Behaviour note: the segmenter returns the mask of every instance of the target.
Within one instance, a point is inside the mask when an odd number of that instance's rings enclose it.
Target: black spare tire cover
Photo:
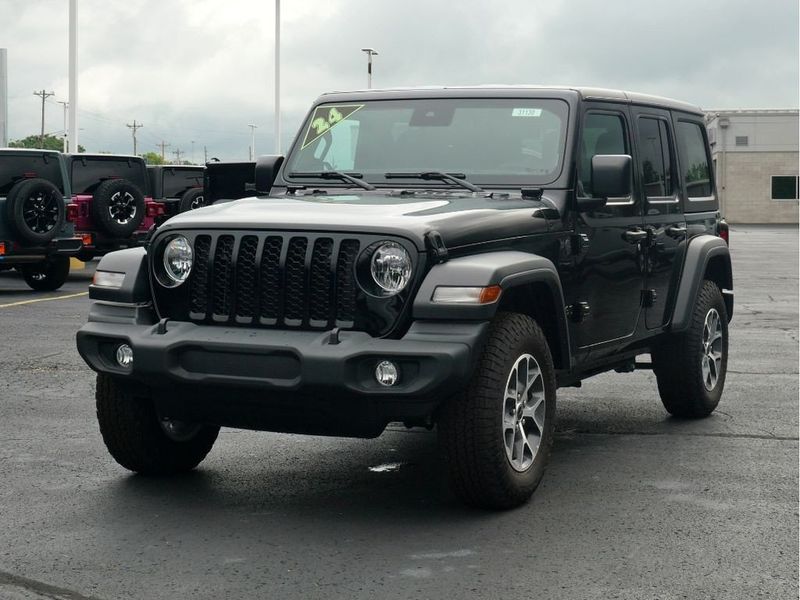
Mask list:
[[[65,219],[65,205],[63,195],[53,183],[41,178],[22,179],[14,184],[6,197],[5,216],[19,237],[20,241],[26,244],[39,245],[48,243],[63,227]]]
[[[109,179],[100,184],[93,195],[91,213],[96,226],[111,236],[123,238],[132,235],[140,226],[145,215],[145,202],[143,193],[136,185],[125,179]]]

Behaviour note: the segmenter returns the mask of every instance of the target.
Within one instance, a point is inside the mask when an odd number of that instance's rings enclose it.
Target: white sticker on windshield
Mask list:
[[[514,108],[512,111],[512,117],[540,117],[543,109],[537,108]]]

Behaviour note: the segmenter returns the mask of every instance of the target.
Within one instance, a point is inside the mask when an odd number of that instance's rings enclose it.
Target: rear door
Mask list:
[[[644,258],[645,280],[641,298],[645,311],[645,323],[649,330],[665,325],[669,317],[668,307],[672,304],[671,292],[676,291],[672,281],[677,282],[686,238],[686,224],[682,206],[672,123],[669,111],[648,107],[633,106],[632,110],[635,126],[636,165],[640,176],[640,194],[644,205],[643,226],[648,233]]]

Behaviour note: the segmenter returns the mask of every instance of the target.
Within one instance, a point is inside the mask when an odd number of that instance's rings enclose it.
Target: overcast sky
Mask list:
[[[284,0],[282,4],[282,109],[285,146],[291,140],[311,102],[324,91],[366,87],[365,45],[375,47],[374,87],[483,83],[588,85],[619,88],[678,98],[708,108],[782,108],[798,106],[798,2],[794,0],[654,0],[630,2],[619,0]],[[90,151],[132,152],[131,134],[125,124],[137,120],[145,125],[139,132],[139,152],[154,150],[162,140],[190,154],[193,139],[196,161],[201,161],[205,145],[211,157],[246,159],[250,140],[248,123],[257,123],[256,148],[259,154],[273,151],[273,56],[274,4],[269,0],[79,0],[79,98],[80,142]],[[63,109],[54,101],[67,99],[67,0],[0,0],[0,47],[8,48],[9,138],[14,139],[39,132],[41,103],[32,90],[45,88],[56,93],[47,103],[46,131],[61,134]]]

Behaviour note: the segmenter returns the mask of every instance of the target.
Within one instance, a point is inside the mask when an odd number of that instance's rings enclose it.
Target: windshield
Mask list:
[[[486,185],[545,184],[557,179],[561,169],[568,109],[566,102],[555,99],[447,99],[374,100],[362,103],[324,104],[316,107],[303,128],[285,169],[286,178],[292,180],[292,172],[315,173],[327,171],[358,172],[367,182],[398,185],[396,181],[384,178],[387,172],[424,172],[435,171],[464,174],[470,182]],[[402,185],[432,185],[406,179]]]

